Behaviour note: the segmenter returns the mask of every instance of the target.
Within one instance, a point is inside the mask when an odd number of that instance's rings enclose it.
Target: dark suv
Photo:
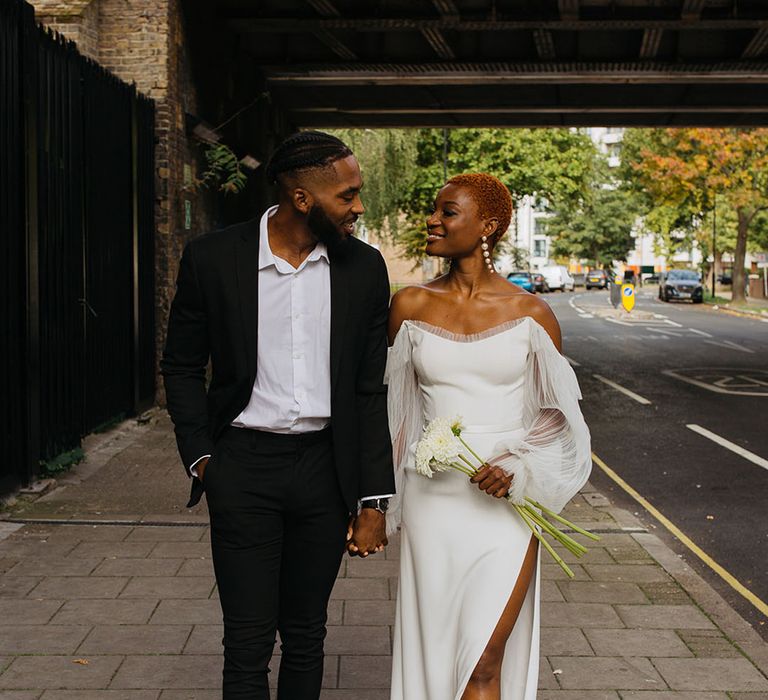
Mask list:
[[[659,295],[659,299],[666,302],[674,300],[689,300],[695,303],[701,303],[703,300],[703,289],[699,275],[693,270],[681,269],[683,270],[671,270],[664,273],[660,276]]]
[[[604,269],[598,269],[588,271],[585,279],[586,289],[589,290],[593,288],[604,289],[608,286],[608,276]]]

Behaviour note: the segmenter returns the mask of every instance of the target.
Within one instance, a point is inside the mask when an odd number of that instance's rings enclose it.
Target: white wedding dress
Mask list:
[[[480,456],[514,474],[512,496],[518,503],[527,496],[558,512],[588,479],[591,461],[588,431],[579,408],[580,391],[572,368],[555,347],[544,329],[528,316],[474,335],[457,335],[420,321],[404,321],[390,350],[387,366],[389,415],[394,451],[398,491],[387,516],[389,533],[401,526],[401,558],[393,652],[392,700],[459,700],[515,586],[532,534],[509,503],[480,491],[465,475],[455,471],[437,473],[430,480],[414,470],[414,448],[425,425],[434,418],[460,416],[465,427],[462,436]],[[502,700],[535,700],[537,691],[539,644],[539,565],[507,645],[502,668],[501,693]]]

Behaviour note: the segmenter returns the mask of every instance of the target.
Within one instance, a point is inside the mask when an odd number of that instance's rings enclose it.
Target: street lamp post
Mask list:
[[[713,255],[712,278],[712,298],[715,299],[716,281],[716,194],[714,195],[713,214],[712,245],[713,245],[712,251]]]

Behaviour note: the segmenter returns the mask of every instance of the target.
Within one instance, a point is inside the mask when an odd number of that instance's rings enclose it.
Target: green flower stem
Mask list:
[[[477,469],[463,454],[459,454],[459,458],[469,466],[469,467],[472,471],[472,477],[476,474],[478,470]]]
[[[526,500],[535,507],[539,509],[548,516],[553,518],[562,524],[578,533],[583,535],[594,541],[599,541],[600,537],[597,535],[577,526],[561,516],[548,509],[532,499],[526,497]]]
[[[520,515],[529,527],[536,538],[545,548],[553,558],[555,561],[570,578],[574,578],[575,574],[573,572],[564,561],[542,536],[538,533],[534,524],[529,518],[523,507],[516,504],[514,506]]]
[[[568,535],[560,530],[553,524],[548,521],[541,515],[530,507],[526,505],[524,508],[534,520],[542,524],[549,533],[556,539],[576,554],[580,556],[587,552],[587,548],[585,546],[573,539]]]
[[[573,541],[569,541],[562,538],[563,534],[550,523],[541,517],[535,517],[532,512],[523,506],[520,506],[534,522],[540,526],[544,532],[552,536],[558,542],[575,556],[580,557],[586,553],[586,549]]]
[[[485,463],[483,459],[471,448],[463,438],[459,435],[458,437],[461,442],[478,461],[481,467]]]
[[[465,467],[457,463],[449,463],[448,467],[449,466],[455,470],[460,472],[470,477],[474,476],[475,472],[471,471]]]

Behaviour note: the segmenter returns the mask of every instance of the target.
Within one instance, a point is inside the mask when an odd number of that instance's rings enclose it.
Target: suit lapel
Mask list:
[[[242,233],[235,247],[235,265],[242,320],[251,384],[255,381],[257,366],[258,316],[258,267],[259,257],[260,219],[254,219]]]
[[[343,348],[344,333],[348,309],[348,285],[347,272],[343,256],[336,256],[330,255],[331,311],[330,346],[331,376],[331,397],[334,394],[338,379]]]

